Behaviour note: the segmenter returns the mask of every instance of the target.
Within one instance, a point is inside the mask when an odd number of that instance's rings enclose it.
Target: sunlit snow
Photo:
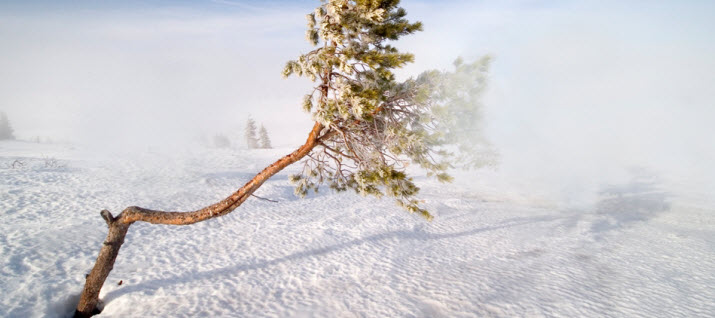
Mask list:
[[[296,198],[286,176],[298,167],[289,167],[260,188],[257,195],[279,201],[275,203],[252,198],[228,216],[190,226],[160,226],[142,223],[134,224],[100,296],[104,303],[103,317],[184,317],[207,316],[257,317],[481,317],[550,316],[573,317],[707,317],[715,311],[715,258],[713,254],[715,216],[710,194],[634,168],[621,184],[601,185],[592,203],[571,207],[538,195],[505,189],[498,173],[486,171],[458,175],[456,182],[448,186],[418,177],[426,205],[436,216],[432,223],[403,211],[388,199],[379,200],[350,193],[340,194],[323,191],[303,199]],[[70,314],[107,231],[98,211],[106,208],[116,213],[130,204],[169,210],[195,209],[212,202],[231,192],[265,166],[291,149],[257,150],[219,149],[196,146],[190,151],[96,154],[72,145],[6,141],[0,142],[0,280],[0,317],[59,317]]]

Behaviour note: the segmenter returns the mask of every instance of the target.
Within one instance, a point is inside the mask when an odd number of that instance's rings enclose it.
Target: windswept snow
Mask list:
[[[455,183],[445,185],[418,177],[423,199],[435,216],[433,223],[402,211],[391,200],[322,191],[303,199],[295,198],[287,178],[297,165],[273,177],[255,194],[278,201],[274,203],[252,198],[230,215],[191,226],[161,226],[139,223],[132,226],[113,270],[100,294],[105,306],[100,317],[191,317],[200,316],[257,317],[712,317],[715,313],[715,210],[711,192],[652,175],[634,175],[624,183],[600,187],[590,205],[568,206],[528,193],[511,189],[495,173],[483,172],[459,175]],[[264,150],[199,149],[172,153],[148,150],[140,153],[95,154],[66,145],[50,145],[0,141],[0,317],[62,317],[70,314],[107,231],[98,211],[106,208],[116,214],[129,205],[168,210],[194,210],[224,197],[290,149]]]

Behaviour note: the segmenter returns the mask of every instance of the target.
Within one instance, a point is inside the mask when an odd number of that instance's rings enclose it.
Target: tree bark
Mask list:
[[[307,155],[323,139],[331,135],[327,131],[320,135],[324,127],[319,123],[315,123],[307,139],[306,143],[290,154],[283,157],[264,169],[243,186],[226,198],[216,203],[198,210],[189,212],[171,212],[152,210],[134,206],[129,207],[122,211],[116,218],[108,211],[104,210],[100,213],[107,223],[109,229],[107,237],[100,251],[94,266],[87,278],[75,312],[75,317],[89,317],[98,313],[99,293],[107,277],[112,269],[120,248],[131,224],[138,221],[147,222],[155,224],[188,225],[228,214],[240,205],[268,179],[286,167],[296,162]]]
[[[99,301],[98,297],[101,287],[112,269],[120,248],[123,243],[130,224],[123,224],[113,217],[109,211],[104,210],[100,213],[107,223],[109,229],[107,237],[100,251],[94,267],[86,278],[85,285],[75,312],[75,317],[88,317],[99,312],[97,305]]]

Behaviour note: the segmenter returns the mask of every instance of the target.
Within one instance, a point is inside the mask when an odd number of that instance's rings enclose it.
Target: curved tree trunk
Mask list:
[[[109,228],[107,237],[100,251],[95,264],[87,278],[75,312],[75,317],[88,317],[98,312],[99,292],[112,268],[130,225],[135,222],[139,221],[157,224],[186,225],[203,221],[230,213],[241,204],[268,179],[289,165],[299,160],[305,156],[325,138],[329,136],[329,132],[319,135],[323,129],[322,124],[316,123],[310,133],[306,143],[290,154],[283,157],[264,169],[242,187],[221,201],[198,210],[190,212],[170,212],[151,210],[134,206],[129,207],[122,211],[116,218],[109,211],[103,210],[101,214]]]

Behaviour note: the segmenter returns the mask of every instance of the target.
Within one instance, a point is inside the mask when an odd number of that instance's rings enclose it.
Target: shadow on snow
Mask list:
[[[122,295],[143,290],[152,290],[172,285],[202,280],[208,280],[241,272],[248,271],[260,270],[280,264],[306,258],[317,257],[327,254],[365,244],[394,239],[406,240],[427,241],[447,239],[469,236],[485,232],[506,228],[540,222],[548,222],[558,219],[558,216],[538,216],[525,218],[514,219],[504,223],[492,226],[477,228],[461,232],[440,234],[426,232],[420,229],[414,230],[400,230],[377,234],[325,247],[295,253],[275,259],[261,261],[249,264],[240,264],[233,266],[200,272],[190,272],[166,278],[151,280],[112,291],[105,295],[104,300],[107,304]]]

